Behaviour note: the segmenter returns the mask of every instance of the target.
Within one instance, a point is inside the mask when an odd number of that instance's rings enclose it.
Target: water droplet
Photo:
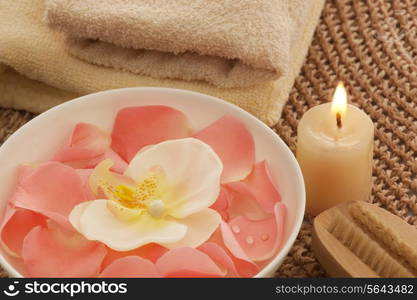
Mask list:
[[[269,239],[269,235],[267,234],[263,234],[261,237],[262,241],[267,241]]]
[[[240,233],[240,227],[237,225],[233,225],[232,228],[233,232],[238,233]]]
[[[246,236],[246,242],[250,245],[254,243],[254,240],[252,236],[248,236],[247,238]]]

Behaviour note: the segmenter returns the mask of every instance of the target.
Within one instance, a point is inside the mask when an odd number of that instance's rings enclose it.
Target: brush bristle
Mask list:
[[[362,228],[342,214],[338,214],[334,219],[334,224],[330,232],[346,247],[351,250],[354,254],[378,274],[382,277],[415,277],[408,269],[398,262],[382,247],[365,232]]]
[[[355,202],[349,205],[349,210],[350,214],[358,225],[372,233],[375,238],[380,244],[384,245],[384,248],[394,254],[400,260],[402,264],[413,269],[413,272],[417,272],[417,250],[406,243],[399,238],[398,235],[388,223],[381,220],[370,210],[365,207],[362,203]],[[410,230],[410,238],[412,238],[412,233]]]

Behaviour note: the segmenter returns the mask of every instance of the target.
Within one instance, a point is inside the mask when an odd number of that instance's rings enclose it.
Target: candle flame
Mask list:
[[[346,112],[347,106],[347,93],[345,88],[343,82],[340,81],[337,86],[335,91],[333,97],[331,108],[332,113],[338,114],[342,116],[344,116]]]

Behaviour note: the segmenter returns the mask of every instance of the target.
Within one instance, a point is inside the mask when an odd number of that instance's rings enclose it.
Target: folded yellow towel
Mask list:
[[[65,91],[46,85],[41,82],[33,80],[21,75],[11,68],[0,64],[0,106],[4,107],[8,107],[25,110],[37,113],[45,111],[52,107],[79,96],[80,95]]]
[[[278,120],[283,106],[304,59],[322,8],[324,0],[317,0],[311,1],[311,8],[303,14],[299,14],[298,19],[301,25],[297,28],[303,33],[295,41],[291,54],[290,64],[278,81],[257,85],[253,87],[224,89],[215,87],[209,84],[196,81],[190,82],[178,80],[160,80],[110,68],[101,67],[84,62],[68,54],[65,48],[65,37],[62,33],[50,30],[42,21],[45,6],[43,0],[1,0],[0,6],[0,62],[24,76],[32,80],[39,81],[42,85],[29,81],[25,86],[26,92],[33,98],[23,97],[24,92],[15,90],[16,94],[20,93],[20,97],[11,96],[3,98],[5,92],[1,88],[8,84],[0,84],[0,105],[9,106],[38,112],[44,110],[46,106],[53,105],[61,101],[65,101],[69,95],[81,95],[108,89],[136,86],[153,86],[183,88],[200,92],[222,98],[242,107],[270,125],[275,124]],[[288,12],[297,15],[296,2],[301,4],[302,0],[291,0],[294,5]],[[51,96],[44,85],[52,87],[56,94]],[[10,80],[10,74],[17,75],[9,72],[0,81]],[[28,86],[32,89],[38,89],[40,85],[43,92],[29,91]],[[41,94],[45,95],[49,104],[45,105],[44,99]],[[7,92],[13,92],[10,88]]]

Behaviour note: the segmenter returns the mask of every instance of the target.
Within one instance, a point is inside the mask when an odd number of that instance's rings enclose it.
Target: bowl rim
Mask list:
[[[295,168],[295,173],[297,178],[300,183],[300,203],[294,224],[294,229],[290,234],[286,242],[280,250],[271,261],[258,272],[253,278],[258,278],[267,277],[275,271],[280,265],[294,243],[303,223],[306,200],[306,196],[304,179],[299,165],[293,153],[277,133],[276,133],[263,122],[245,110],[225,100],[209,95],[193,91],[173,88],[159,87],[129,87],[96,92],[78,97],[55,106],[41,113],[16,130],[0,147],[0,158],[5,147],[14,140],[18,138],[26,129],[36,123],[40,119],[45,118],[57,111],[65,109],[69,106],[86,101],[93,96],[95,97],[116,95],[120,93],[138,91],[161,92],[190,95],[199,98],[203,97],[233,110],[237,110],[238,113],[246,116],[250,121],[255,123],[262,128],[269,137],[276,140],[285,150],[291,163]],[[0,252],[0,266],[4,268],[12,278],[21,278],[23,277],[6,259]]]

